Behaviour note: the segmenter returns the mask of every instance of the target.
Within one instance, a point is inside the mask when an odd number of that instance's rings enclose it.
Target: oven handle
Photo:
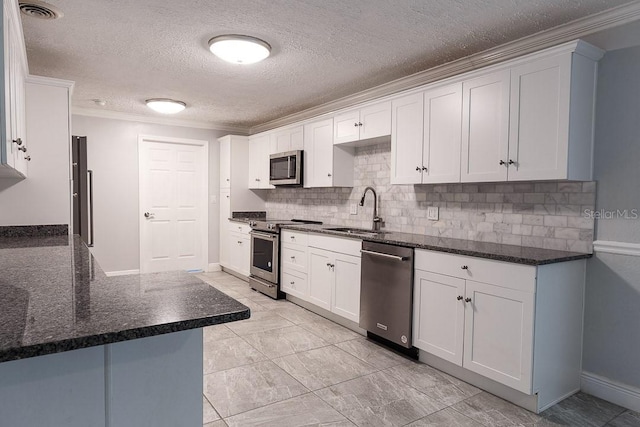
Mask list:
[[[260,237],[258,238],[270,239],[272,240],[277,238],[277,235],[273,234],[262,233],[254,231],[252,231],[249,233],[253,236]]]

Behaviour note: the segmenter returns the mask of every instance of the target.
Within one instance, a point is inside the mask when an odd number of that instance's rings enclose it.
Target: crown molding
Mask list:
[[[39,84],[66,88],[72,91],[75,85],[74,81],[60,79],[41,76],[29,75],[25,79],[25,83]]]
[[[110,119],[130,121],[154,124],[195,128],[199,129],[216,130],[235,134],[246,135],[250,132],[248,127],[232,126],[218,124],[211,122],[198,121],[179,119],[160,117],[153,117],[126,113],[110,110],[101,110],[88,108],[72,107],[72,114],[74,115]]]
[[[640,19],[640,2],[636,1],[556,27],[441,65],[336,100],[255,126],[250,129],[251,134],[258,133],[330,113],[362,103],[387,96],[491,65],[586,36],[593,33],[625,24]],[[585,50],[583,54],[590,54]]]

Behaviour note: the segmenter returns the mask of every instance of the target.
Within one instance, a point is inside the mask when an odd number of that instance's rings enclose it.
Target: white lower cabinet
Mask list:
[[[581,340],[582,332],[582,308],[584,296],[584,260],[537,266],[529,266],[416,249],[414,299],[414,346],[426,352],[425,361],[445,370],[451,368],[450,373],[464,376],[465,380],[473,382],[474,377],[465,376],[467,370],[507,387],[488,390],[537,413],[580,389]],[[475,384],[487,388],[483,379]],[[523,394],[509,392],[510,388]],[[440,359],[451,364],[441,364]]]
[[[308,301],[326,310],[331,310],[332,291],[334,278],[332,266],[335,266],[332,253],[323,249],[309,248],[309,290]]]
[[[250,272],[250,260],[251,242],[249,233],[251,228],[246,224],[228,220],[228,226],[226,232],[221,234],[224,238],[221,245],[221,255],[220,257],[222,266],[230,269],[245,276],[249,276]]]
[[[360,240],[337,238],[311,233],[296,232],[284,230],[281,236],[282,247],[281,252],[281,290],[285,292],[356,323],[359,322],[361,263],[360,251],[361,244]]]

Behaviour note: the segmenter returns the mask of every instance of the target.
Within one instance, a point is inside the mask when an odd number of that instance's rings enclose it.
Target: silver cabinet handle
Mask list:
[[[144,217],[148,219],[154,216],[155,215],[154,213],[146,212],[144,213]]]
[[[420,172],[421,170],[420,166],[416,166],[416,171]]]
[[[462,267],[461,265],[461,269],[466,270],[470,269],[469,268],[467,265],[463,265]]]
[[[27,147],[25,146],[19,146],[18,149],[20,151],[22,151],[26,153],[27,149]]]
[[[24,157],[25,160],[30,161],[31,161],[31,156],[28,155]]]
[[[404,261],[408,259],[409,258],[405,257],[376,252],[362,249],[359,251],[362,253],[383,257],[393,259],[400,261]]]
[[[457,300],[459,301],[463,300],[463,296],[459,295],[458,297],[457,295]]]
[[[21,138],[16,138],[18,139],[14,139],[13,142],[17,144],[19,146],[21,146],[23,142],[22,142]]]
[[[330,173],[328,173],[327,176],[330,177],[333,175]]]
[[[242,244],[242,241],[237,241],[238,244]]]
[[[464,301],[468,303],[469,303],[473,300],[471,298],[467,297]]]

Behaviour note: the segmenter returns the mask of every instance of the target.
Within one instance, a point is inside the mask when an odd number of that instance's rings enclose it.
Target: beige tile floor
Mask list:
[[[251,290],[246,282],[222,272],[200,274],[202,279],[251,308],[252,315],[248,320],[204,328],[204,366],[203,423],[204,427],[267,426],[462,426],[466,427],[519,426],[547,427],[552,426],[605,426],[623,427],[640,426],[639,414],[583,393],[578,393],[538,415],[529,412],[428,366],[405,358],[368,340],[360,335],[287,301],[276,301]]]

